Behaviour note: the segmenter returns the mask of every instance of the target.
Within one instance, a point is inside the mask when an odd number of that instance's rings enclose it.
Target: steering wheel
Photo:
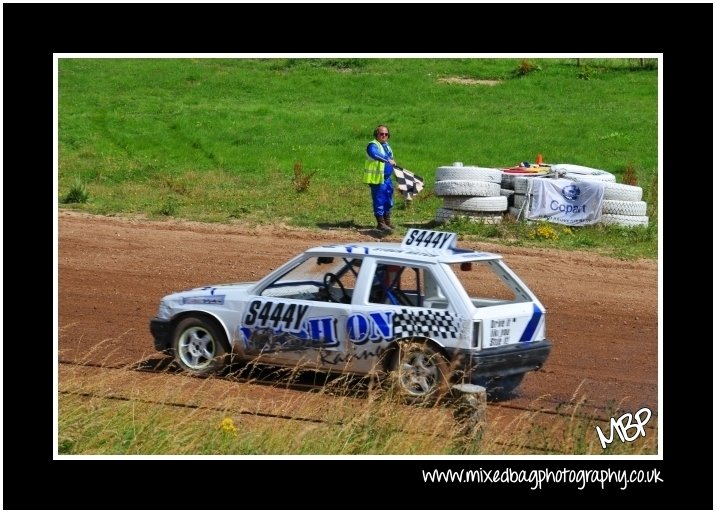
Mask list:
[[[333,273],[328,273],[324,274],[323,283],[325,288],[328,293],[329,301],[339,303],[350,303],[350,297],[347,293],[345,288],[338,277]],[[342,297],[339,299],[337,299],[331,294],[332,286],[334,283],[338,285],[341,291]]]

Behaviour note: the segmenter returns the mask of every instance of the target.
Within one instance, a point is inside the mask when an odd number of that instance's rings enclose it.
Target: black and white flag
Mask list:
[[[393,170],[396,177],[398,185],[398,189],[403,193],[412,194],[417,194],[424,188],[424,182],[423,178],[405,169],[395,166],[394,165]]]

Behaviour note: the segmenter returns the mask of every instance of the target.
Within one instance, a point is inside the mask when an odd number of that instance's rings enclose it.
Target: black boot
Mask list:
[[[389,228],[394,229],[395,227],[391,222],[391,214],[388,212],[386,212],[384,216],[384,219],[385,223]]]
[[[382,231],[385,232],[391,232],[392,228],[386,224],[385,220],[383,216],[379,216],[375,216],[377,223],[377,229]]]

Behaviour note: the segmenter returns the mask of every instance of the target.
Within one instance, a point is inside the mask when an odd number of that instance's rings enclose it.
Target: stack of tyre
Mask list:
[[[518,175],[508,173],[504,173],[502,184],[503,189],[512,191],[512,195],[510,199],[509,213],[516,218],[520,219],[525,218],[531,206],[531,181],[535,178],[544,177],[547,173]]]
[[[599,181],[605,185],[602,207],[601,223],[606,225],[635,226],[648,226],[647,204],[641,200],[643,191],[641,187],[617,183],[614,175],[606,171],[570,164],[559,164],[551,166],[552,175],[574,181]],[[535,176],[518,176],[506,179],[511,182],[514,190],[513,205],[509,210],[512,215],[519,218],[525,217],[531,206],[531,185],[530,181]],[[503,187],[510,187],[508,183],[503,178]]]
[[[434,188],[435,195],[443,198],[443,206],[436,211],[436,221],[440,223],[456,218],[463,218],[471,221],[489,224],[497,224],[502,222],[504,212],[508,210],[508,196],[513,191],[501,191],[502,171],[496,168],[485,168],[474,166],[464,166],[460,163],[455,163],[451,166],[441,166],[436,169],[436,180]]]
[[[624,184],[606,182],[605,186],[602,209],[601,223],[607,225],[617,225],[630,227],[637,226],[648,226],[649,219],[646,214],[647,210],[647,202],[641,201],[643,192],[641,187]]]

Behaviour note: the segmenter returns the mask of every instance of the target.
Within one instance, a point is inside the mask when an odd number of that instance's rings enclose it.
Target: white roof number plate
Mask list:
[[[411,229],[406,234],[402,242],[402,248],[424,248],[439,251],[448,251],[454,249],[457,238],[456,234],[452,232],[443,232],[419,229]]]

